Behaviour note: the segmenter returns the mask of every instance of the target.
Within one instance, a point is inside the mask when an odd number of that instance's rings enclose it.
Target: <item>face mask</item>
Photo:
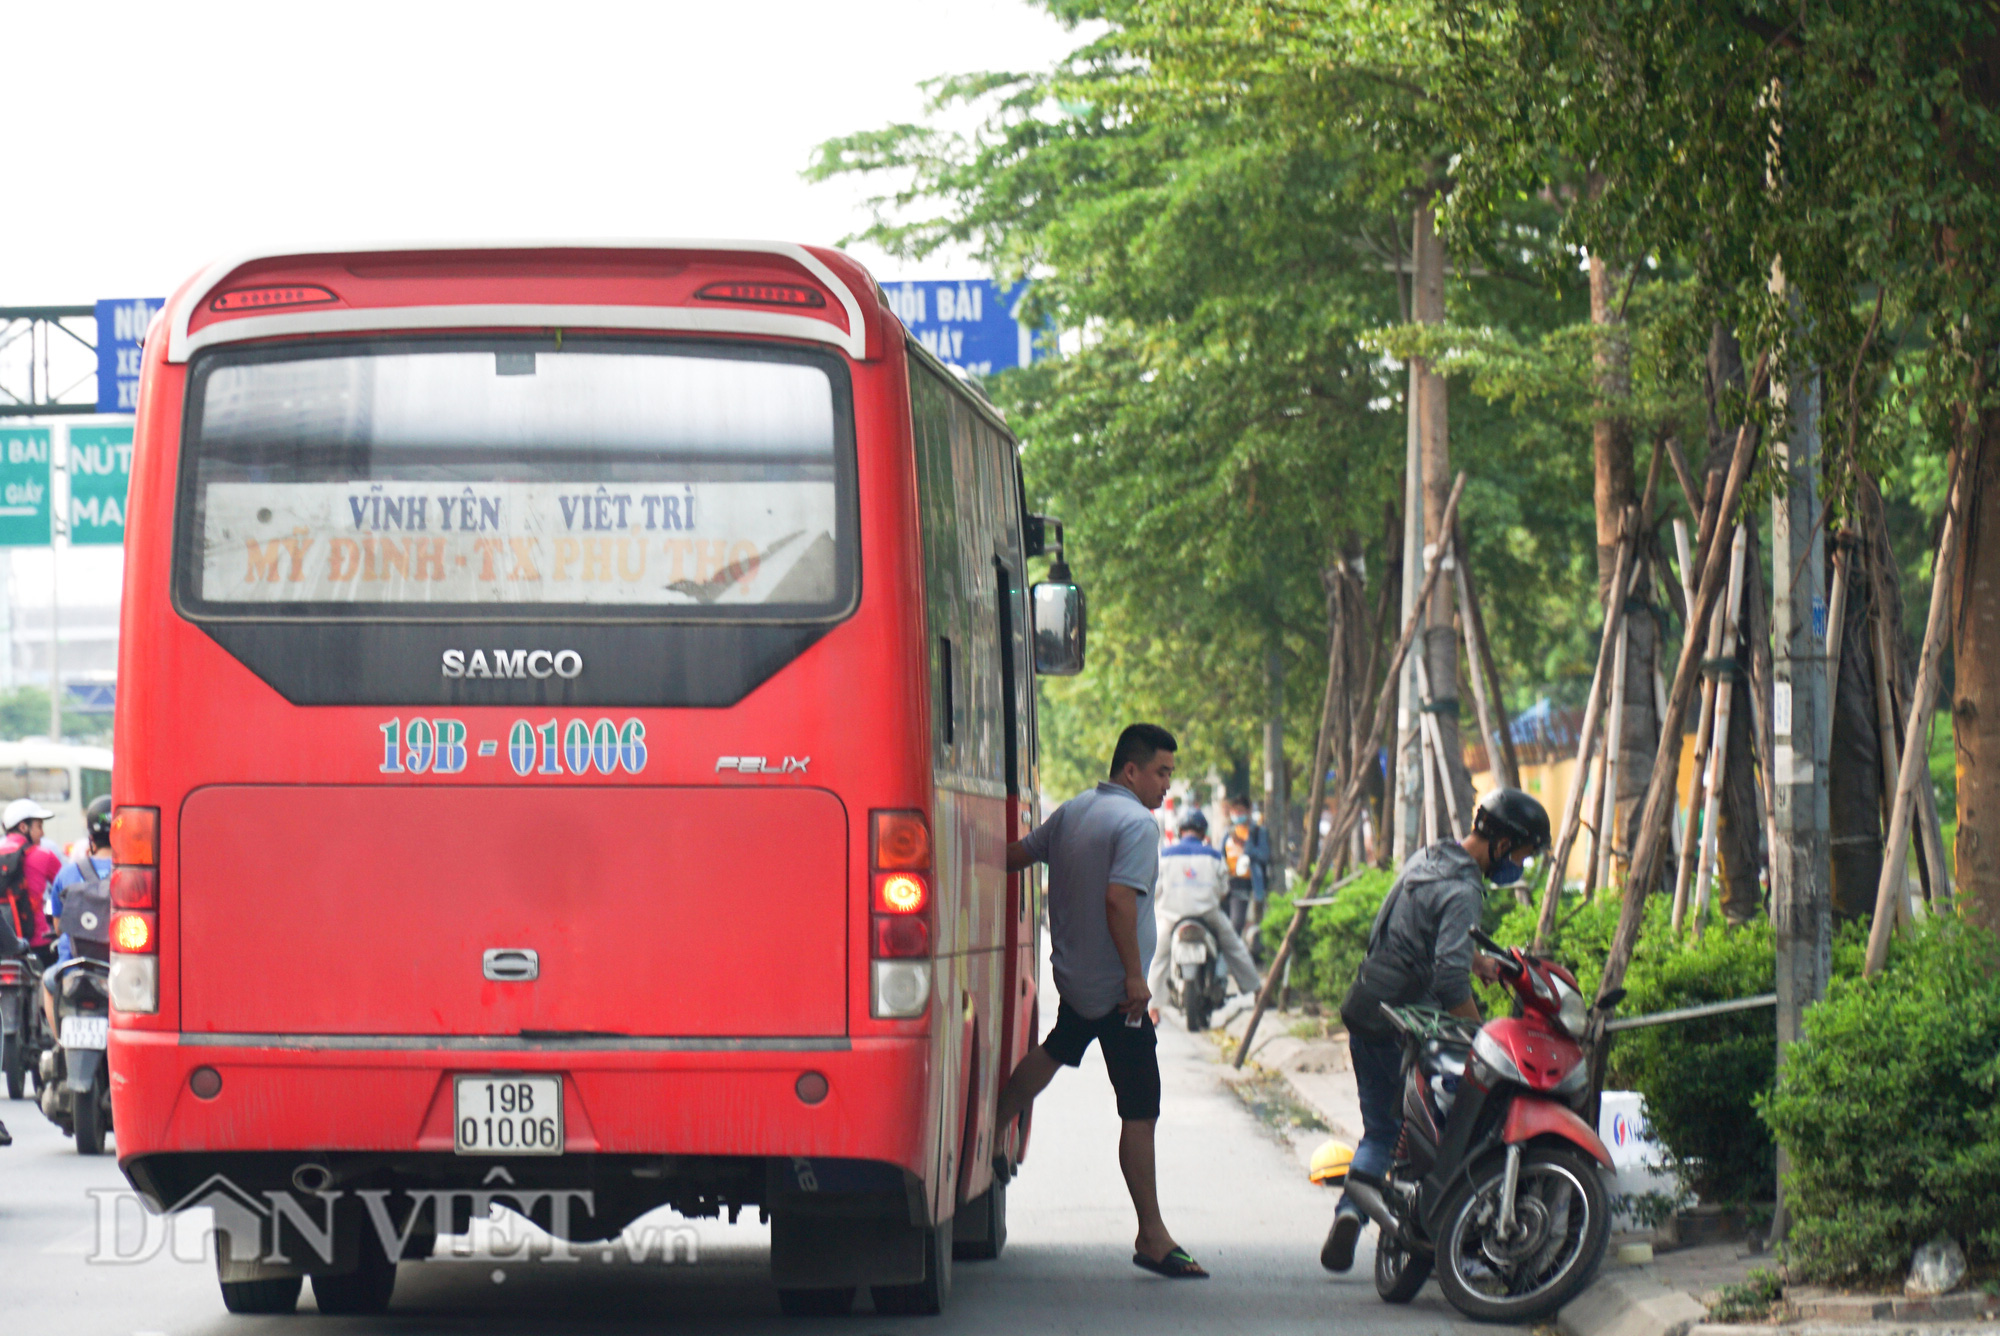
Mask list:
[[[1517,883],[1522,877],[1524,870],[1520,862],[1511,861],[1495,862],[1487,877],[1495,886],[1507,886]]]

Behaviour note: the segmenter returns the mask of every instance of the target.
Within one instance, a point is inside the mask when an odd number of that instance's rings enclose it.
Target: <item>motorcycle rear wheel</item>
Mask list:
[[[75,1143],[79,1154],[92,1156],[104,1154],[108,1107],[108,1090],[94,1082],[90,1090],[72,1093]]]
[[[0,1038],[0,1064],[4,1069],[7,1097],[11,1100],[19,1100],[23,1098],[26,1080],[25,1044],[20,1034],[10,1033]]]
[[[1505,1158],[1496,1154],[1481,1164],[1447,1199],[1442,1209],[1436,1259],[1439,1285],[1454,1308],[1479,1321],[1527,1324],[1548,1319],[1591,1282],[1604,1256],[1609,1239],[1609,1209],[1596,1162],[1569,1148],[1539,1147],[1522,1153],[1516,1199],[1517,1233],[1512,1239],[1499,1234],[1498,1210]]]
[[[1391,1304],[1406,1304],[1415,1298],[1431,1275],[1434,1265],[1434,1257],[1405,1249],[1400,1243],[1378,1231],[1374,1271],[1375,1285],[1380,1298]]]

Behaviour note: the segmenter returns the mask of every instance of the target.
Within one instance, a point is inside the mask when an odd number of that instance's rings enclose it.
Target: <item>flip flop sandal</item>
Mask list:
[[[1209,1275],[1184,1248],[1176,1247],[1162,1258],[1156,1261],[1136,1252],[1133,1257],[1134,1265],[1151,1272],[1172,1279],[1207,1279]]]

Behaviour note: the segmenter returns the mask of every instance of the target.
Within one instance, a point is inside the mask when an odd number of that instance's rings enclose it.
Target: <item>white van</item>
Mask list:
[[[111,793],[112,752],[106,748],[54,743],[37,737],[17,742],[0,742],[0,806],[22,797],[34,799],[55,813],[45,824],[45,841],[63,850],[84,834],[84,808],[97,797]]]

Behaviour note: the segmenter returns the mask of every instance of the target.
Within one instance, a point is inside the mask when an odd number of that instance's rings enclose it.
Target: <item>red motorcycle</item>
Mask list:
[[[1389,1303],[1409,1303],[1434,1270],[1448,1302],[1472,1319],[1527,1324],[1547,1319],[1589,1284],[1602,1260],[1609,1240],[1609,1199],[1599,1171],[1613,1167],[1608,1150],[1582,1116],[1592,1092],[1580,1044],[1590,1011],[1572,974],[1563,966],[1474,932],[1474,942],[1497,957],[1501,978],[1518,997],[1520,1014],[1480,1026],[1429,1008],[1383,1006],[1405,1042],[1403,1128],[1388,1180],[1349,1174],[1346,1190],[1380,1228],[1375,1269],[1377,1292]],[[1605,1002],[1612,1007],[1624,994],[1618,989]]]

